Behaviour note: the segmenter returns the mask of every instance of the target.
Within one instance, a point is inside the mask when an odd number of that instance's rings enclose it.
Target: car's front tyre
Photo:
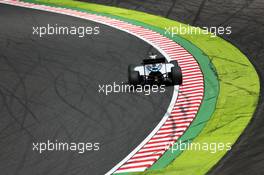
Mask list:
[[[134,68],[134,66],[133,65],[129,65],[128,70],[128,83],[132,85],[136,85],[140,84],[140,76],[139,71],[135,71]]]
[[[178,67],[178,63],[177,60],[173,60],[168,63],[170,63],[174,65],[176,67]]]

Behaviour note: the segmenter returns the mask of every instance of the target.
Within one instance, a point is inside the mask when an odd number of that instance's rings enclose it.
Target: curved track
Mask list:
[[[260,77],[261,91],[258,107],[253,119],[233,148],[219,163],[209,174],[239,174],[264,174],[263,162],[264,152],[263,153],[264,133],[264,129],[263,124],[264,120],[263,116],[264,110],[264,103],[263,98],[264,92],[263,88],[264,78],[264,61],[263,63],[264,49],[263,45],[264,37],[264,26],[263,28],[264,21],[262,17],[264,14],[264,3],[260,0],[242,0],[238,2],[237,0],[225,1],[220,1],[192,0],[188,1],[178,0],[165,0],[161,1],[147,0],[143,1],[139,0],[120,1],[100,0],[92,1],[92,2],[132,9],[158,15],[186,23],[197,26],[216,26],[220,25],[225,26],[232,26],[232,35],[223,37],[239,48],[243,53],[247,55],[250,60],[254,65]]]
[[[139,63],[148,53],[150,46],[137,38],[109,27],[92,22],[62,15],[55,14],[5,5],[0,5],[0,63],[0,102],[1,106],[0,113],[1,117],[0,122],[0,158],[1,164],[0,169],[5,175],[18,174],[66,174],[104,174],[122,159],[146,137],[161,119],[168,107],[172,93],[172,87],[167,88],[165,94],[158,93],[151,95],[122,93],[106,95],[98,93],[98,84],[103,84],[115,82],[125,82],[127,65],[131,63]],[[48,139],[69,142],[97,142],[101,144],[100,151],[81,154],[74,152],[47,152],[40,154],[32,151],[32,142],[47,141]],[[45,26],[49,24],[56,24],[64,26],[100,26],[101,34],[85,38],[79,38],[75,36],[56,36],[40,38],[32,34],[32,26]]]

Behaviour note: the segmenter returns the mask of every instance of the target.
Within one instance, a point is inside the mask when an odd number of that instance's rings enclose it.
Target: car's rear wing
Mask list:
[[[161,58],[149,59],[143,59],[142,65],[143,63],[143,65],[150,64],[165,63],[166,61],[165,57],[159,57]]]

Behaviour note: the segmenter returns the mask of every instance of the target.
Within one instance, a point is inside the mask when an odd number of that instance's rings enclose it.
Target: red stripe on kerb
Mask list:
[[[143,171],[148,168],[158,160],[166,150],[165,148],[152,146],[155,144],[176,142],[179,137],[181,137],[188,128],[198,111],[203,98],[204,90],[203,86],[204,82],[202,73],[197,62],[191,54],[181,46],[178,44],[156,32],[122,21],[103,16],[81,12],[74,10],[47,6],[10,0],[8,1],[3,1],[2,3],[43,10],[59,13],[66,14],[101,23],[129,32],[142,38],[146,41],[155,45],[158,47],[172,59],[177,60],[180,67],[182,67],[183,79],[183,84],[179,90],[178,97],[174,105],[174,109],[170,112],[171,114],[161,127],[159,131],[154,134],[145,145],[128,160],[115,171],[117,172],[124,172]],[[176,125],[185,124],[189,126],[178,126]],[[148,157],[156,156],[154,158],[147,159]],[[180,110],[184,108],[184,111]]]

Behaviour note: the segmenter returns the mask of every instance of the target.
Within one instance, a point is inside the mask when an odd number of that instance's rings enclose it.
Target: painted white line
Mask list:
[[[163,147],[152,147],[161,144],[162,142],[167,143],[175,142],[187,129],[198,111],[203,95],[204,88],[203,87],[203,76],[196,61],[191,54],[178,44],[156,32],[122,21],[103,16],[100,16],[63,8],[51,7],[43,5],[39,5],[11,0],[0,1],[2,3],[40,10],[63,14],[80,18],[96,22],[110,26],[135,36],[148,43],[158,50],[162,54],[163,54],[168,61],[176,59],[182,68],[183,78],[183,84],[179,89],[179,86],[174,86],[173,96],[169,106],[161,121],[154,129],[148,137],[143,140],[134,150],[105,175],[122,172],[134,172],[143,171],[155,162],[165,151]],[[156,159],[147,159],[155,155]],[[183,114],[183,109],[186,111]],[[178,93],[180,89],[180,93]]]

